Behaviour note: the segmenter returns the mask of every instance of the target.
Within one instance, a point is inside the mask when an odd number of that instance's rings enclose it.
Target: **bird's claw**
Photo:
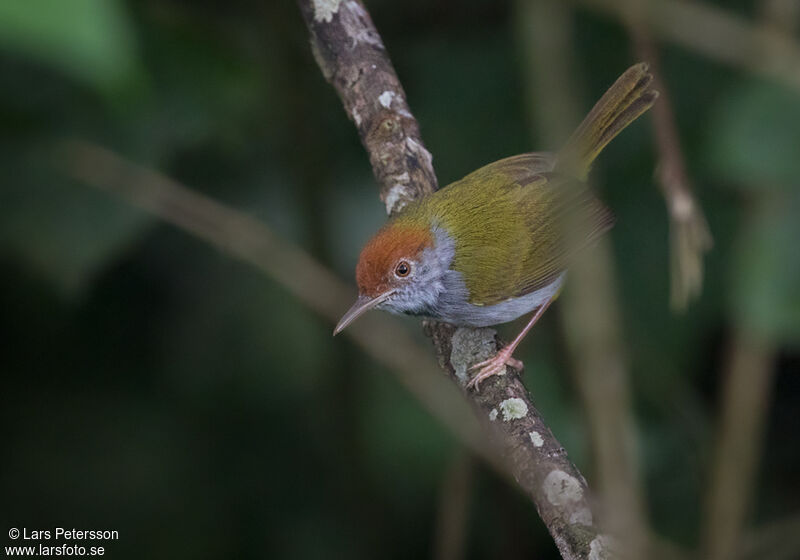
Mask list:
[[[524,364],[519,360],[512,357],[510,352],[503,350],[498,353],[493,357],[473,365],[469,369],[469,371],[479,370],[466,386],[469,390],[474,387],[475,391],[479,393],[479,386],[480,382],[490,377],[497,375],[504,375],[506,366],[509,366],[520,371],[524,368]]]

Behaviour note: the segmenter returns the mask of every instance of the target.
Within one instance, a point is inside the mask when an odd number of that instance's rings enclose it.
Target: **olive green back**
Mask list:
[[[398,219],[442,227],[455,241],[455,255],[452,268],[462,273],[469,292],[470,303],[477,305],[490,305],[532,292],[549,284],[563,272],[573,251],[589,243],[613,224],[612,214],[580,183],[552,173],[554,157],[546,153],[531,153],[511,157],[488,165],[449,185],[408,208]],[[567,238],[567,224],[580,224],[578,237]]]
[[[616,135],[651,107],[659,95],[651,87],[653,77],[644,63],[638,63],[622,74],[596,104],[558,155],[547,153],[531,153],[510,157],[483,167],[410,207],[400,219],[412,221],[423,227],[439,224],[452,236],[456,245],[453,268],[462,273],[469,292],[470,304],[489,305],[532,292],[550,284],[564,271],[573,255],[611,227],[614,218],[611,212],[591,194],[583,183],[595,158]]]

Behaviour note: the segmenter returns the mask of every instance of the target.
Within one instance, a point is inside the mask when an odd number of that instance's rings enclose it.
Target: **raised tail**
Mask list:
[[[559,153],[557,168],[568,169],[571,173],[581,178],[586,178],[593,162],[598,155],[613,138],[652,106],[658,96],[658,92],[650,88],[653,76],[648,72],[647,63],[638,63],[622,74],[595,105]]]

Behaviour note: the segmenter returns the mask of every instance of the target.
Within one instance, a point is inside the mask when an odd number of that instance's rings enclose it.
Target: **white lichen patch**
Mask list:
[[[541,435],[537,431],[533,431],[529,433],[529,434],[532,444],[533,442],[534,447],[542,447],[544,443],[544,441]]]
[[[432,168],[432,156],[429,151],[411,137],[406,137],[407,151],[414,155],[423,167],[427,166],[428,168]]]
[[[556,469],[550,472],[545,478],[543,485],[544,492],[549,502],[554,505],[559,506],[564,506],[579,502],[583,499],[583,488],[576,478],[561,470]]]
[[[355,48],[360,43],[368,44],[381,49],[384,48],[381,38],[373,27],[364,24],[365,20],[369,20],[369,16],[362,6],[357,2],[350,0],[344,4],[341,10],[340,17],[343,29],[352,42],[351,48]],[[337,4],[342,1],[338,0]]]
[[[387,176],[391,180],[402,185],[406,185],[410,183],[410,177],[408,172],[405,172],[397,174]]]
[[[580,524],[590,526],[593,522],[593,517],[591,512],[588,507],[582,507],[575,511],[570,515],[569,522],[571,524]]]
[[[496,331],[486,328],[481,329],[458,328],[454,333],[451,340],[452,347],[450,361],[455,371],[456,378],[465,386],[469,379],[469,368],[474,364],[486,360],[494,354],[495,348],[494,337]]]
[[[588,560],[610,560],[613,556],[610,543],[611,539],[605,535],[599,535],[593,539],[590,544],[590,548],[588,556]]]
[[[678,191],[672,200],[671,208],[673,213],[676,218],[685,220],[691,217],[694,212],[694,204],[692,198],[687,194],[681,191]]]
[[[313,0],[314,12],[314,19],[318,22],[331,22],[334,14],[337,13],[342,0]]]
[[[311,49],[312,55],[322,72],[326,80],[330,80],[333,75],[333,71],[326,61],[324,57],[320,52],[316,41],[311,41]]]
[[[517,419],[524,418],[528,412],[528,407],[524,400],[520,398],[513,397],[505,400],[499,404],[499,408],[503,415],[503,420],[506,422]]]
[[[356,108],[353,108],[351,113],[354,123],[359,127],[362,121],[361,117]]]
[[[489,420],[493,422],[497,419],[498,414],[498,410],[495,408],[494,408],[490,411],[489,416]]]
[[[384,199],[387,214],[392,214],[393,212],[400,211],[406,205],[409,198],[409,194],[407,190],[408,185],[397,183],[390,188]]]
[[[392,101],[396,94],[394,92],[386,90],[380,95],[378,99],[379,103],[385,108],[390,108]]]

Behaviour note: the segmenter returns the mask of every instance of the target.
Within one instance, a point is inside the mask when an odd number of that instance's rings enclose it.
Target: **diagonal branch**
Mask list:
[[[324,76],[336,89],[347,112],[356,125],[381,188],[381,196],[390,214],[399,210],[408,202],[431,192],[437,187],[431,159],[419,136],[419,128],[406,103],[405,95],[380,38],[365,8],[359,0],[297,0],[310,33],[312,50]],[[480,393],[464,393],[490,427],[516,480],[533,502],[565,559],[607,558],[608,539],[598,533],[590,507],[586,482],[544,422],[516,371],[509,369],[506,375],[491,378],[482,385]],[[466,368],[498,352],[498,343],[495,330],[455,328],[445,324],[426,321],[425,330],[433,340],[441,367],[463,388],[467,381]]]
[[[422,143],[417,122],[410,112],[402,86],[386,53],[382,40],[363,5],[355,1],[329,0],[300,1],[304,17],[312,32],[312,52],[325,78],[334,86],[368,153],[373,171],[381,187],[380,195],[389,214],[399,211],[410,201],[437,190],[437,182],[432,165],[432,157]]]
[[[59,159],[69,175],[92,186],[109,192],[228,253],[253,266],[288,290],[309,308],[334,323],[352,300],[352,291],[343,281],[301,249],[278,237],[259,221],[192,190],[159,173],[132,163],[110,151],[89,143],[74,141],[60,145]],[[436,374],[436,361],[401,328],[387,318],[375,314],[345,333],[378,362],[396,374],[400,383],[416,397],[427,411],[453,433],[460,442],[503,475],[508,471],[486,439],[472,413],[449,382]]]
[[[471,456],[459,448],[455,453],[444,473],[439,501],[432,558],[436,560],[460,560],[466,557],[465,546],[468,529],[470,502],[472,497],[475,475],[475,463]]]

